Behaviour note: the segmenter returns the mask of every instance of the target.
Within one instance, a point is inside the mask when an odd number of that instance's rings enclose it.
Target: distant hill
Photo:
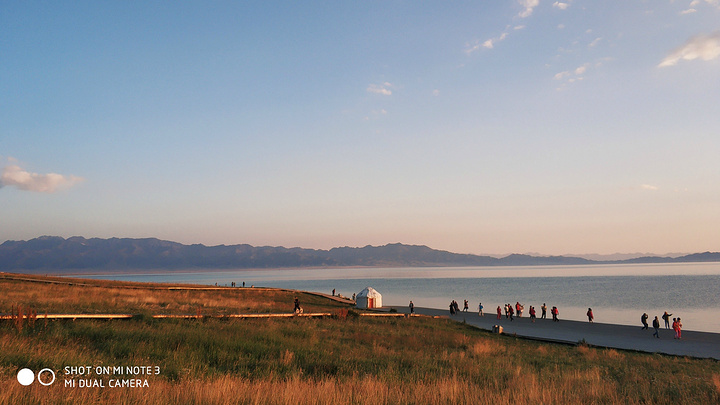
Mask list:
[[[458,254],[417,245],[391,244],[382,246],[340,247],[328,250],[276,247],[255,247],[247,244],[210,246],[198,244],[188,245],[151,238],[142,239],[118,238],[107,239],[75,237],[68,238],[45,236],[26,241],[7,241],[0,245],[0,271],[59,272],[67,271],[114,270],[151,270],[246,268],[278,268],[376,266],[396,267],[403,266],[508,266],[637,263],[704,262],[720,261],[720,252],[697,253],[676,258],[666,257],[643,257],[617,261],[595,261],[577,257],[559,256],[538,256],[513,254],[500,258],[467,254]]]

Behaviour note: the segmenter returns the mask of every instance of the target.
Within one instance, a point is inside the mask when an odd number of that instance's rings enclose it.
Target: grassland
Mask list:
[[[143,315],[131,320],[113,321],[82,320],[72,321],[38,321],[20,328],[8,320],[0,325],[0,404],[66,403],[71,404],[107,403],[218,404],[250,403],[297,404],[346,404],[375,403],[386,404],[569,403],[720,403],[720,364],[716,361],[539,343],[491,334],[453,321],[421,317],[380,319],[349,317],[232,320],[222,319],[186,320],[160,320]],[[48,284],[0,279],[0,312],[9,312],[11,305],[35,306],[38,313],[79,311],[148,313],[193,312],[199,304],[205,313],[290,311],[295,293],[256,289],[170,291],[159,286],[101,283],[91,286]],[[71,379],[62,372],[64,366],[123,366],[147,365],[159,368],[160,374],[147,376],[148,388],[71,388],[59,383],[46,387],[36,383],[24,388],[15,380],[19,368],[27,367],[36,371],[46,367],[57,371],[58,380]],[[318,311],[336,312],[347,305],[312,295],[299,294],[302,304]]]
[[[199,311],[202,315],[223,315],[235,313],[275,313],[292,311],[294,295],[298,296],[305,312],[331,311],[347,307],[347,305],[311,294],[273,289],[251,288],[216,288],[200,285],[137,283],[95,280],[73,279],[24,275],[18,277],[0,274],[0,311],[8,312],[13,305],[33,308],[39,316],[46,313],[69,313],[102,314],[110,313],[195,314]],[[186,288],[180,291],[174,287]]]

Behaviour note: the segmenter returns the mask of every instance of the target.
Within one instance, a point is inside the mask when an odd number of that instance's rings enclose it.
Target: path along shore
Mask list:
[[[441,316],[460,322],[464,322],[482,329],[491,330],[495,324],[502,326],[504,334],[546,341],[576,344],[583,339],[588,345],[628,350],[703,358],[712,358],[720,361],[720,334],[716,333],[682,330],[682,340],[674,339],[674,330],[662,327],[659,332],[660,338],[653,337],[654,328],[643,330],[641,325],[632,326],[564,320],[560,317],[560,322],[553,322],[549,314],[547,319],[537,319],[533,324],[529,317],[515,318],[513,322],[505,318],[504,313],[498,321],[496,313],[487,313],[480,317],[477,312],[460,312],[453,316],[449,315],[449,310],[415,307],[415,313],[420,315]],[[409,313],[409,307],[391,307],[402,313]]]

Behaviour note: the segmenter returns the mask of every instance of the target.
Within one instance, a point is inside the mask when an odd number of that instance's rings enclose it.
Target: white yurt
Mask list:
[[[378,308],[382,307],[382,295],[371,287],[367,287],[357,294],[356,299],[356,307],[361,308]]]

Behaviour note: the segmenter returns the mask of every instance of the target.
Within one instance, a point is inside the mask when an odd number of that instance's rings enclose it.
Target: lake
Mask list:
[[[530,305],[536,306],[539,317],[541,304],[559,307],[561,319],[586,320],[587,307],[593,308],[595,322],[634,325],[641,326],[640,317],[644,311],[650,315],[649,322],[666,311],[682,318],[684,329],[716,332],[720,333],[720,263],[679,263],[675,264],[645,264],[558,266],[402,268],[329,268],[254,270],[216,270],[177,272],[148,272],[84,275],[89,278],[149,282],[169,282],[229,286],[233,281],[240,285],[285,288],[328,293],[335,289],[340,295],[351,296],[369,285],[382,293],[384,306],[407,306],[411,299],[416,306],[447,309],[451,300],[457,300],[462,305],[465,299],[470,301],[470,311],[476,311],[479,302],[483,303],[485,312],[493,314],[497,306],[518,301],[525,306],[526,315]]]

